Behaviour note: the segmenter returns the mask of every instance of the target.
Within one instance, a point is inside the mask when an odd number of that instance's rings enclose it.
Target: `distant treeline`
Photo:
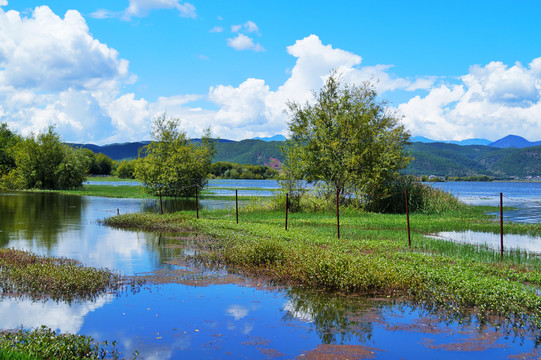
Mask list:
[[[211,164],[211,171],[210,169],[211,178],[232,179],[270,179],[274,178],[278,175],[277,171],[266,165],[245,165],[227,162],[218,162]]]

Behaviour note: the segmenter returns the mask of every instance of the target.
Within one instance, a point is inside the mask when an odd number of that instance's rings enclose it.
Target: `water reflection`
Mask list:
[[[114,295],[108,294],[99,297],[93,301],[82,302],[69,304],[64,302],[58,302],[50,300],[41,302],[37,302],[29,299],[20,299],[14,300],[6,298],[0,300],[0,329],[14,329],[23,326],[26,328],[37,328],[44,325],[54,330],[63,332],[78,333],[85,321],[85,317],[90,313],[102,307],[113,300]]]
[[[314,330],[323,344],[340,344],[349,343],[355,340],[360,342],[365,343],[371,339],[373,328],[371,321],[363,320],[362,314],[366,312],[370,312],[370,317],[374,316],[374,304],[368,304],[367,300],[356,296],[343,296],[343,295],[309,291],[297,288],[286,290],[286,295],[289,299],[284,306],[284,320],[289,321],[294,319],[313,324]]]
[[[501,238],[500,234],[479,232],[469,230],[457,232],[453,231],[445,232],[440,232],[433,236],[428,236],[432,238],[469,244],[479,245],[493,249],[500,250]],[[541,237],[535,236],[512,234],[504,234],[504,250],[515,249],[524,250],[533,253],[541,253]]]
[[[0,193],[0,247],[6,247],[14,238],[32,242],[36,241],[51,249],[56,243],[60,232],[77,226],[81,219],[81,214],[84,210],[85,202],[81,197],[68,196],[52,193],[44,193],[39,195],[32,193]]]

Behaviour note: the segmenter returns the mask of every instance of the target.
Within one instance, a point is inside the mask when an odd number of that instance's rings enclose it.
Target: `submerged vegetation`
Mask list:
[[[129,214],[106,219],[105,223],[112,226],[164,231],[195,230],[210,236],[213,240],[201,242],[199,251],[194,255],[194,260],[207,264],[226,265],[251,275],[264,276],[280,283],[301,285],[313,288],[359,294],[383,295],[396,299],[408,299],[427,307],[443,309],[449,313],[468,316],[473,313],[484,322],[494,316],[508,317],[515,326],[530,324],[541,329],[541,300],[537,293],[541,283],[541,260],[534,255],[517,251],[506,253],[501,262],[498,251],[426,238],[425,234],[446,230],[472,230],[498,233],[499,225],[484,212],[494,209],[462,205],[460,209],[449,209],[440,212],[418,213],[411,216],[412,236],[412,249],[408,247],[405,219],[404,215],[371,213],[344,209],[341,214],[341,239],[336,239],[336,218],[328,211],[290,213],[288,230],[284,231],[284,212],[252,205],[249,211],[241,211],[239,225],[232,221],[228,210],[203,211],[198,221],[193,218],[193,214],[179,213],[162,216],[151,214]],[[541,234],[541,225],[508,224],[506,228],[508,232]]]
[[[83,266],[77,261],[64,258],[54,258],[39,256],[26,251],[11,249],[0,249],[0,296],[25,296],[35,300],[47,298],[69,302],[76,300],[86,300],[93,299],[102,294],[121,288],[125,280],[119,275],[106,270]]]

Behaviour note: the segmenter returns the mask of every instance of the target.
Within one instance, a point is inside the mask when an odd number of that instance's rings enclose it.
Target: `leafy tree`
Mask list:
[[[113,160],[109,157],[101,153],[99,153],[94,155],[94,161],[90,168],[90,169],[89,173],[93,175],[110,175],[113,167]]]
[[[0,125],[0,179],[5,175],[7,175],[11,170],[15,168],[16,164],[15,165],[14,151],[15,145],[20,141],[20,137],[13,133],[9,128],[5,122]]]
[[[327,193],[332,194],[338,189],[342,201],[349,199],[365,205],[386,191],[392,181],[410,160],[403,152],[403,147],[408,140],[410,135],[400,123],[400,116],[385,107],[385,102],[378,100],[376,92],[370,83],[366,82],[359,86],[343,84],[336,72],[332,72],[319,93],[314,93],[314,102],[302,106],[293,102],[288,103],[289,127],[291,139],[283,149],[286,156],[285,165],[292,176],[312,182],[322,182],[330,188]]]
[[[16,166],[8,175],[3,183],[5,187],[27,189],[31,188],[48,189],[68,189],[81,187],[82,183],[85,179],[88,166],[88,160],[83,151],[72,148],[62,143],[60,137],[55,131],[53,127],[49,127],[47,131],[34,136],[27,137],[16,145],[14,151],[14,157]]]
[[[116,169],[116,173],[119,178],[128,179],[134,179],[135,177],[135,164],[136,160],[132,160],[128,161],[125,160],[121,162],[120,163]]]
[[[177,197],[182,196],[187,197],[195,195],[196,184],[201,189],[207,185],[209,171],[214,152],[214,143],[210,136],[210,129],[206,130],[200,142],[194,142],[188,139],[185,131],[180,128],[180,118],[167,118],[165,113],[156,117],[153,122],[152,135],[155,141],[144,147],[140,153],[140,157],[135,166],[135,177],[142,182],[148,192],[154,195],[164,195]]]

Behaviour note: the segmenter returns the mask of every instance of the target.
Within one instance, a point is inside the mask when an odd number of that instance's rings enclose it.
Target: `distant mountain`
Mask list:
[[[438,142],[459,145],[463,146],[468,145],[488,145],[492,142],[490,140],[482,139],[478,138],[462,140],[463,141],[442,141],[434,140],[421,136],[413,136],[410,140],[411,142],[430,143]]]
[[[425,142],[414,142],[405,147],[405,151],[414,159],[403,172],[418,175],[457,176],[487,175],[502,178],[515,177],[541,176],[541,146],[518,147],[529,144],[536,144],[519,137],[509,136],[498,141],[501,147],[481,145],[461,145],[439,142],[426,142],[431,139],[424,138]],[[216,144],[216,153],[213,162],[222,161],[244,164],[265,165],[274,160],[283,161],[283,156],[280,150],[283,141],[266,141],[253,139],[238,141],[222,139]],[[90,144],[69,144],[73,146],[87,148],[96,153],[102,153],[110,157],[114,160],[120,160],[137,158],[139,149],[150,142],[147,141],[133,143],[113,144],[101,146]],[[502,147],[508,145],[514,147]]]
[[[541,141],[531,142],[522,137],[514,135],[510,135],[489,144],[489,146],[500,148],[522,148],[536,146],[541,145]]]
[[[137,158],[139,149],[146,145],[150,144],[150,141],[142,141],[140,142],[136,142],[120,143],[110,144],[101,146],[93,144],[78,144],[68,143],[68,145],[75,147],[80,147],[89,149],[95,153],[101,153],[109,157],[114,160],[119,160],[132,159]]]
[[[252,139],[255,140],[261,140],[266,142],[277,141],[285,141],[286,139],[283,135],[279,134],[271,137],[256,137]]]
[[[273,142],[268,142],[260,140],[250,139],[236,142],[226,143],[219,143],[215,145],[216,153],[213,162],[222,161],[244,164],[263,165],[270,163],[271,159],[276,159],[283,162],[283,157],[279,146],[283,144],[283,142],[271,141]]]

